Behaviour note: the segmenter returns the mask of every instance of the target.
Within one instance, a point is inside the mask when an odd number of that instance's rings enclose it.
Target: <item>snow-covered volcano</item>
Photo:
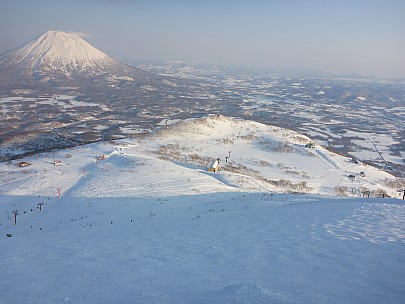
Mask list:
[[[72,78],[78,75],[76,74],[93,76],[95,75],[116,74],[132,76],[127,74],[132,74],[137,70],[119,62],[91,45],[77,34],[72,32],[48,31],[39,37],[29,42],[22,47],[9,52],[0,57],[0,67],[4,70],[8,70],[9,75],[16,71],[20,75],[31,75],[37,79],[44,79],[49,80],[49,77],[61,75]]]
[[[34,64],[35,65],[41,65],[46,64],[57,68],[70,66],[76,68],[78,67],[95,66],[99,65],[105,62],[111,62],[111,58],[102,52],[92,46],[75,33],[68,33],[57,31],[48,31],[42,35],[37,39],[30,42],[20,49],[16,50],[14,59],[22,61],[25,60]]]

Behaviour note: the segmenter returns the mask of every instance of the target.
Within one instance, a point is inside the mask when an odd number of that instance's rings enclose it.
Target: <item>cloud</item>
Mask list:
[[[91,38],[91,35],[87,33],[83,32],[69,31],[69,33],[71,33],[75,34],[84,39]]]

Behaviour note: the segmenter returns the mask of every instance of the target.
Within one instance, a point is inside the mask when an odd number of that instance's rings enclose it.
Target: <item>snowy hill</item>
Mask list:
[[[218,116],[180,121],[163,121],[153,134],[118,141],[92,144],[71,149],[37,155],[24,159],[29,165],[20,167],[16,161],[0,165],[0,303],[295,303],[402,303],[405,299],[405,206],[400,199],[378,198],[382,193],[399,198],[395,185],[402,183],[388,174],[372,167],[354,163],[342,156],[331,153],[315,143],[313,149],[304,146],[312,140],[293,131],[243,120]],[[208,172],[208,165],[220,157],[219,173]],[[365,187],[369,190],[372,198],[362,198]],[[280,194],[299,191],[303,194]],[[14,225],[14,210],[18,213]],[[353,182],[347,175],[355,175]]]
[[[351,195],[360,196],[365,192],[370,191],[377,195],[387,194],[393,197],[397,197],[397,188],[389,188],[390,181],[395,180],[392,175],[362,163],[355,163],[349,158],[330,152],[307,137],[294,131],[245,120],[230,118],[222,116],[210,116],[205,118],[185,120],[171,125],[169,121],[162,121],[163,128],[151,137],[139,143],[137,147],[123,150],[129,154],[135,151],[153,154],[160,158],[181,164],[191,164],[203,170],[215,159],[220,158],[222,171],[221,175],[222,181],[245,191],[265,191],[314,193],[334,195]],[[354,180],[350,179],[354,175]]]
[[[97,169],[94,175],[86,177],[86,183],[81,182],[81,186],[72,193],[78,196],[139,197],[243,191],[293,193],[306,193],[360,197],[365,195],[373,197],[389,196],[398,198],[396,178],[385,172],[365,164],[352,162],[349,158],[335,154],[316,144],[309,138],[293,131],[250,121],[219,116],[210,116],[198,119],[190,119],[176,122],[162,121],[160,127],[149,136],[117,141],[111,143],[93,144],[65,152],[61,151],[57,152],[61,165],[56,167],[42,153],[37,159],[31,160],[34,183],[26,177],[27,182],[36,188],[28,187],[28,194],[52,195],[51,182],[62,189],[62,193],[76,187],[84,169],[90,172]],[[219,157],[220,169],[219,174],[208,172],[208,166]],[[14,195],[25,194],[19,189],[12,185],[9,194]],[[95,160],[102,155],[106,158],[101,161]],[[311,148],[305,147],[308,143],[315,145]],[[71,157],[66,159],[65,154]]]

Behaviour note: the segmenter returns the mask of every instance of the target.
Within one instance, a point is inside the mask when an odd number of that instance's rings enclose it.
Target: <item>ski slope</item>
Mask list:
[[[23,168],[17,167],[17,161],[0,165],[0,303],[404,303],[405,297],[405,205],[394,189],[389,188],[383,180],[395,178],[374,168],[353,163],[318,146],[310,150],[303,147],[307,138],[288,130],[222,117],[210,117],[199,120],[189,120],[168,124],[149,136],[108,143],[99,143],[26,158],[30,165]],[[347,193],[345,197],[337,197],[333,188],[346,185],[358,190],[365,185],[371,190],[383,189],[394,198],[362,198],[358,192]],[[267,181],[281,179],[297,183],[304,180],[312,187],[295,191]],[[205,161],[221,158],[221,171],[216,173],[207,172]],[[348,180],[347,175],[361,170],[367,172],[364,179]],[[15,226],[13,210],[19,210]]]

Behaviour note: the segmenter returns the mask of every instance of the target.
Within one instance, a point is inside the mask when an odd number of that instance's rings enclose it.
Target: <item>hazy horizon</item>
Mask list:
[[[34,0],[18,1],[0,0],[0,54],[21,46],[47,30],[56,30],[81,32],[87,41],[107,54],[120,60],[129,61],[138,58],[154,61],[168,61],[175,60],[282,70],[339,74],[358,74],[384,78],[405,78],[405,5],[405,1],[398,0],[378,1],[370,0],[348,1],[309,0],[305,1],[290,0],[264,1],[207,1],[117,0],[57,1],[43,0],[39,2]]]

